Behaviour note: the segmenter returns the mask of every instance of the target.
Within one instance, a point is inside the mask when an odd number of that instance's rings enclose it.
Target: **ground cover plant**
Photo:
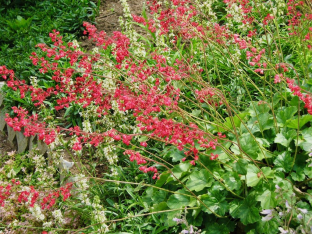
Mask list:
[[[119,20],[124,30],[109,37],[90,23],[84,22],[85,34],[97,44],[92,52],[85,52],[76,44],[64,41],[60,33],[54,29],[50,34],[53,45],[40,43],[30,57],[37,74],[28,81],[20,80],[14,71],[3,65],[0,72],[7,85],[5,89],[7,107],[12,95],[24,99],[6,115],[6,122],[16,131],[23,131],[25,136],[38,135],[49,147],[52,154],[47,158],[31,152],[21,161],[17,155],[2,168],[0,198],[4,209],[12,213],[5,218],[10,225],[6,230],[35,230],[39,232],[112,233],[312,233],[311,185],[312,157],[311,37],[312,33],[312,8],[309,2],[291,0],[285,1],[230,0],[209,2],[180,0],[147,2],[141,16],[132,15],[127,3],[123,0],[124,17]],[[81,174],[59,181],[56,168],[60,161],[64,162],[65,152],[81,162]],[[145,33],[137,34],[136,27],[145,28]],[[74,222],[64,221],[66,217],[79,219]],[[104,165],[104,172],[99,173],[98,164]],[[44,183],[36,183],[46,178],[54,178]],[[39,172],[33,168],[43,168]]]
[[[2,23],[0,27],[1,38],[0,39],[0,63],[5,64],[15,71],[21,79],[29,79],[29,76],[34,75],[35,71],[28,68],[31,63],[28,59],[35,45],[41,42],[49,43],[49,39],[48,35],[53,29],[57,28],[66,38],[66,40],[71,40],[78,39],[78,36],[82,35],[83,29],[82,24],[84,21],[93,22],[98,12],[98,2],[89,0],[79,1],[70,1],[66,0],[56,1],[36,1],[2,0],[0,3],[0,20]]]

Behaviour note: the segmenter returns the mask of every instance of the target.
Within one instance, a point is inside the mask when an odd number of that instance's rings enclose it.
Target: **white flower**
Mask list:
[[[285,203],[286,208],[291,209],[291,207],[288,202],[287,199]]]
[[[34,204],[34,207],[30,207],[29,209],[33,216],[39,221],[43,221],[45,218],[44,214],[43,214],[41,209],[39,205],[38,204]]]
[[[51,227],[52,226],[52,222],[50,221],[51,222],[47,222],[43,223],[43,227]]]
[[[288,232],[289,231],[285,230],[281,227],[278,228],[281,233],[282,234],[287,234]]]
[[[273,211],[275,210],[271,209],[266,209],[261,212],[260,213],[267,216],[262,217],[262,221],[268,221],[272,219],[273,217]]]
[[[14,169],[11,169],[9,173],[7,175],[8,178],[12,178],[17,174]]]
[[[64,223],[63,215],[62,214],[61,210],[54,210],[52,213],[52,215],[58,223],[62,223],[60,224]]]
[[[309,212],[307,211],[309,210],[305,209],[298,208],[298,209],[301,213],[306,214]]]

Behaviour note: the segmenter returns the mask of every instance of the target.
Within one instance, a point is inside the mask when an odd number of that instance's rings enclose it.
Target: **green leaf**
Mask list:
[[[283,171],[288,173],[292,169],[292,165],[293,159],[291,157],[289,152],[283,152],[283,153],[278,155],[274,161],[274,163],[276,166],[276,170],[278,170]]]
[[[179,164],[173,167],[172,171],[175,177],[177,177],[179,179],[184,175],[185,175],[187,171],[188,171],[191,166],[192,165],[188,162],[182,162],[184,163],[179,163]]]
[[[298,108],[294,106],[289,106],[291,107],[288,107],[278,111],[276,115],[277,123],[281,126],[285,126],[286,122],[291,119],[292,119],[292,118],[297,111]]]
[[[173,222],[173,218],[181,217],[182,211],[183,210],[179,211],[180,210],[176,211],[168,212],[167,216],[167,220],[166,218],[165,221],[164,226],[176,226],[177,224],[174,220]]]
[[[138,141],[141,142],[146,142],[149,138],[146,136],[142,136],[140,137],[139,137]]]
[[[304,129],[301,133],[303,138],[303,142],[300,142],[299,145],[302,149],[308,152],[311,152],[312,144],[312,128],[306,128],[308,129]]]
[[[168,207],[166,202],[161,202],[159,203],[155,203],[153,207],[153,212],[157,211],[168,210],[169,207]]]
[[[188,206],[190,202],[190,197],[179,194],[174,194],[170,196],[167,202],[168,207],[171,209],[177,209]]]
[[[154,192],[154,193],[152,197],[153,203],[156,204],[157,204],[164,201],[167,195],[167,192],[163,190],[161,190]]]
[[[248,127],[252,133],[259,132],[263,132],[263,131],[274,127],[273,120],[273,115],[268,113],[261,113],[263,114],[259,114],[259,115],[252,118],[248,121]]]
[[[211,214],[211,210],[212,211],[222,216],[229,210],[229,205],[227,201],[226,200],[226,192],[222,192],[215,190],[211,192],[209,190],[208,194],[202,195],[200,197],[201,201],[210,209],[208,209],[204,206],[202,206],[203,211],[207,212],[207,213]]]
[[[170,173],[168,172],[163,172],[160,176],[158,180],[156,181],[155,186],[160,187],[164,184],[165,184],[165,183],[170,175]]]
[[[293,130],[284,131],[280,133],[277,134],[274,140],[275,143],[278,143],[286,147],[288,147],[290,143],[297,135],[297,134],[296,130],[292,129]]]
[[[290,174],[292,179],[295,181],[303,181],[305,178],[304,170],[302,169],[300,170],[295,171],[297,172],[293,172]]]
[[[175,149],[170,153],[170,157],[171,157],[173,162],[180,162],[185,156],[184,152],[177,149]]]
[[[199,171],[194,171],[190,176],[189,180],[187,181],[186,185],[190,190],[198,192],[202,190],[202,189],[206,187],[209,187],[213,184],[211,183],[215,180],[213,178],[206,169],[203,169]]]
[[[250,195],[245,198],[245,200],[237,202],[231,202],[230,207],[230,213],[233,218],[240,218],[241,222],[245,225],[259,221],[261,218],[260,213],[259,215],[260,210],[255,206],[257,202],[256,201],[253,195]]]
[[[263,193],[258,196],[257,197],[257,201],[260,201],[262,209],[270,209],[275,208],[277,204],[276,205],[276,201],[275,196],[277,195],[273,192],[269,190],[265,190]]]
[[[240,178],[236,172],[230,172],[225,174],[223,180],[224,178],[225,185],[231,190],[239,190],[241,186],[241,182]]]
[[[275,234],[279,232],[278,229],[279,225],[280,227],[279,221],[275,218],[272,219],[268,221],[264,221],[260,220],[257,224],[256,230],[260,233],[271,234]]]
[[[235,172],[236,171],[238,174],[245,175],[247,174],[247,169],[248,161],[244,159],[241,158],[233,164],[233,168]]]
[[[218,223],[214,222],[215,223],[211,223],[205,230],[206,230],[206,234],[229,234],[230,232],[230,230],[227,225],[223,223],[223,224]]]
[[[261,180],[261,176],[262,176],[259,169],[254,165],[250,164],[247,167],[247,171],[246,180],[247,186],[252,187],[256,186],[259,182]]]
[[[299,121],[299,129],[300,129],[307,123],[312,120],[312,115],[302,115],[304,116],[300,116]],[[286,124],[287,127],[291,128],[298,129],[298,119],[296,118],[297,119],[292,119],[287,121]]]
[[[238,114],[238,116],[231,117],[232,119],[231,121],[230,117],[225,118],[225,120],[224,125],[228,127],[229,129],[233,129],[234,126],[237,127],[239,127],[241,123],[241,120],[245,120],[244,119],[248,114],[248,112],[245,112]],[[234,125],[233,127],[232,124],[232,120],[234,124]]]
[[[270,109],[269,105],[265,103],[265,104],[258,105],[258,102],[252,102],[248,110],[251,116],[253,117],[263,113],[267,113],[271,110]]]
[[[245,136],[241,137],[239,141],[241,148],[247,155],[248,156],[254,159],[256,159],[258,155],[259,149],[259,147],[257,141],[249,134],[247,135],[243,135]]]
[[[271,168],[267,167],[263,167],[261,168],[262,172],[266,178],[274,178],[274,172]]]

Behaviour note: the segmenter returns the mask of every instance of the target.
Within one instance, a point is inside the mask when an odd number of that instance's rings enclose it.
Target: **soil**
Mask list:
[[[114,31],[121,31],[121,28],[118,21],[119,17],[122,17],[123,13],[123,8],[121,4],[120,0],[101,0],[100,8],[99,11],[99,15],[96,19],[96,26],[99,32],[100,31],[105,31],[108,36],[112,36]],[[145,0],[126,0],[129,5],[131,14],[140,15],[141,15],[143,7]],[[88,50],[92,49],[94,47],[94,43],[90,42],[85,35],[80,41],[82,47]]]
[[[5,133],[0,131],[0,157],[4,157],[7,153],[17,149],[12,147],[12,145],[7,141],[7,137]]]

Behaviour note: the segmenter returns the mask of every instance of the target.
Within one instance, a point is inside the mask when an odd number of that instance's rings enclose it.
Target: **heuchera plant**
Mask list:
[[[290,233],[292,229],[302,233],[310,233],[311,205],[311,168],[309,164],[312,139],[311,117],[311,69],[308,61],[311,57],[311,6],[301,1],[289,0],[286,5],[283,1],[268,2],[244,0],[214,1],[211,5],[196,1],[173,0],[169,2],[147,1],[150,15],[134,16],[125,15],[125,32],[115,32],[110,36],[88,23],[84,23],[85,32],[98,48],[92,53],[81,52],[73,43],[63,42],[61,35],[55,29],[50,35],[53,45],[38,44],[39,52],[34,52],[30,58],[41,74],[45,74],[53,86],[35,87],[15,77],[13,71],[1,65],[0,73],[6,81],[9,88],[19,93],[21,98],[30,97],[35,107],[43,107],[50,100],[57,111],[66,110],[75,104],[84,109],[93,108],[93,119],[95,123],[117,111],[127,114],[129,123],[135,125],[130,131],[118,126],[109,129],[96,127],[97,131],[84,131],[79,125],[68,129],[43,122],[39,114],[31,114],[23,107],[12,107],[15,116],[6,115],[6,123],[16,131],[22,131],[26,137],[36,135],[48,145],[65,132],[73,137],[72,149],[77,152],[88,146],[98,147],[108,141],[122,149],[132,162],[136,162],[141,172],[150,174],[155,181],[144,192],[144,207],[153,213],[168,231],[175,226],[184,209],[193,210],[185,215],[181,233],[191,233],[194,225],[204,233],[227,233],[240,229],[247,233]],[[133,32],[132,23],[145,29],[147,36]],[[273,210],[288,208],[287,214],[274,215]],[[48,206],[56,195],[52,194],[42,208]],[[111,79],[115,86],[108,89],[105,84]],[[282,197],[275,188],[283,188],[285,192]],[[8,198],[6,194],[10,188],[3,190],[3,201]],[[201,10],[210,12],[211,20]],[[156,154],[157,146],[164,151]],[[220,11],[218,16],[213,11]]]

